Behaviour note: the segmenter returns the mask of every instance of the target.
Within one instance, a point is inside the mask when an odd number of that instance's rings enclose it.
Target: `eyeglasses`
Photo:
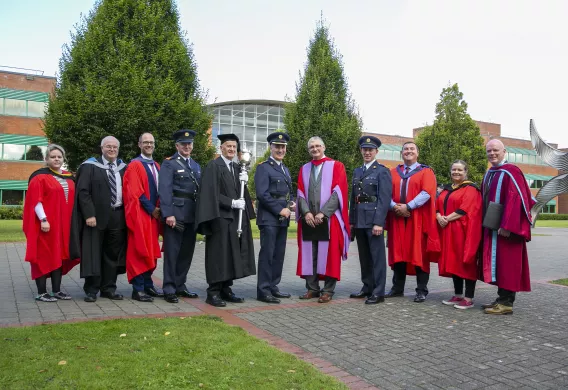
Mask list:
[[[151,146],[155,145],[155,142],[153,141],[142,141],[142,144],[145,146]]]
[[[117,146],[106,145],[102,147],[105,149],[110,150],[117,150],[120,148]]]

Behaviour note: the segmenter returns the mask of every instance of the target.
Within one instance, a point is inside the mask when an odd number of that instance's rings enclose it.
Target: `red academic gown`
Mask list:
[[[325,157],[321,173],[321,194],[320,206],[324,205],[333,192],[337,193],[340,205],[339,209],[328,219],[330,238],[329,242],[318,241],[318,274],[321,280],[328,276],[340,280],[341,268],[341,260],[346,259],[350,241],[350,228],[348,214],[348,198],[347,179],[344,165],[340,162]],[[298,249],[297,275],[302,277],[313,274],[312,242],[302,240],[302,230],[301,223],[298,223],[297,233]],[[311,162],[304,165],[300,170],[298,180],[298,198],[303,198],[307,201],[310,171],[312,164]],[[327,253],[323,250],[327,247]],[[297,212],[297,219],[300,217]]]
[[[147,173],[143,165],[140,161],[133,160],[128,166],[125,172],[123,180],[123,199],[125,207],[125,215],[127,227],[127,238],[126,265],[127,277],[130,282],[135,277],[147,271],[153,271],[156,267],[157,263],[157,259],[161,257],[159,241],[159,221],[148,214],[143,208],[139,199],[143,193],[150,200],[150,191]],[[159,169],[159,164],[154,162],[157,169]]]
[[[490,168],[485,175],[482,188],[484,201],[496,202],[503,205],[503,212],[500,227],[512,233],[509,239],[499,235],[494,231],[483,227],[482,280],[489,283],[513,292],[530,291],[530,276],[526,242],[531,241],[531,226],[532,222],[530,210],[535,203],[533,199],[528,185],[521,170],[515,165],[507,163],[501,166]]]
[[[407,274],[416,275],[415,266],[419,266],[425,272],[430,273],[430,261],[435,261],[434,254],[440,251],[440,244],[435,216],[436,179],[433,170],[426,166],[419,166],[412,172],[407,184],[406,204],[412,200],[423,190],[430,194],[430,199],[422,206],[412,211],[409,218],[398,217],[393,211],[388,211],[386,226],[388,233],[388,262],[391,269],[397,262],[407,262]],[[391,169],[393,188],[392,194],[394,203],[400,203],[401,198],[402,174],[403,164]]]
[[[33,280],[44,275],[49,275],[52,271],[62,268],[62,275],[67,274],[73,267],[79,263],[79,259],[70,259],[69,250],[69,245],[71,218],[75,196],[75,185],[68,171],[59,176],[66,180],[68,187],[68,195],[66,200],[63,188],[54,176],[53,172],[46,167],[33,173],[26,194],[23,215],[23,229],[27,241],[25,261],[30,262],[31,268],[31,276]],[[50,225],[50,231],[46,233],[41,231],[41,223],[35,212],[35,207],[38,202],[42,203],[47,219]]]
[[[438,257],[439,276],[449,277],[455,275],[461,278],[472,280],[477,280],[478,275],[477,268],[477,255],[481,240],[482,206],[481,191],[472,184],[464,184],[456,189],[449,187],[444,189],[438,197],[436,210],[443,216],[447,216],[458,210],[465,212],[462,217],[447,224],[445,228],[438,227],[441,244],[441,251]]]

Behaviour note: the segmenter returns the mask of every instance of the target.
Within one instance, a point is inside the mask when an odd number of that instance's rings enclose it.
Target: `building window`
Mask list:
[[[11,206],[21,205],[23,204],[24,196],[24,191],[20,190],[0,190],[0,195],[1,203],[2,205]]]
[[[548,214],[555,214],[556,212],[556,205],[546,205],[544,206],[543,207],[541,213]]]
[[[47,102],[42,102],[30,101],[15,99],[4,98],[0,98],[0,115],[15,116],[42,118],[44,117],[47,106]]]
[[[44,161],[44,159],[47,148],[46,146],[28,145],[0,144],[0,160],[15,161]]]

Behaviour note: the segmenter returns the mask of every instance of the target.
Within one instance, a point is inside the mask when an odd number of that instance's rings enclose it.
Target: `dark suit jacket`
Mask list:
[[[281,226],[285,227],[289,225],[289,219],[280,220],[280,213],[282,209],[286,208],[288,203],[286,199],[276,199],[289,196],[290,200],[293,200],[291,177],[288,169],[283,163],[280,167],[273,159],[269,159],[258,165],[255,174],[255,179],[256,197],[258,201],[257,221],[257,225],[262,226]]]
[[[111,209],[111,194],[107,171],[93,164],[82,164],[77,173],[77,184],[76,182],[77,198],[81,214],[85,220],[91,217],[96,217],[98,230],[103,230],[107,228]],[[119,171],[122,180],[124,175],[125,169]],[[110,227],[109,228],[117,229],[124,228],[124,226]],[[95,159],[101,164],[103,164],[101,157]]]

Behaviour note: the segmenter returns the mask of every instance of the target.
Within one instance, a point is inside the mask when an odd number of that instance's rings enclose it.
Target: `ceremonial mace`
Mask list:
[[[240,159],[239,163],[241,167],[241,170],[248,171],[251,161],[251,155],[250,151],[246,147],[246,142],[242,142],[242,146]],[[239,213],[237,234],[240,239],[242,232],[242,225],[243,209],[239,209]],[[246,181],[240,180],[241,185],[240,190],[240,199],[246,202],[245,197],[244,199]]]

